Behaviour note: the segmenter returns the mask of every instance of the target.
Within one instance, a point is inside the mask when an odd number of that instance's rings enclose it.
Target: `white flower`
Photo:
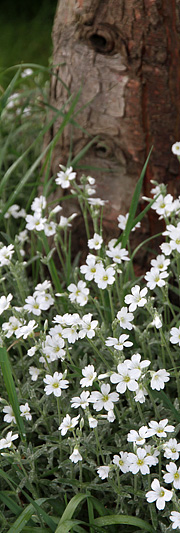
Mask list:
[[[87,302],[88,300],[89,290],[86,286],[85,282],[81,280],[80,280],[77,285],[76,287],[76,285],[72,283],[67,287],[70,293],[69,298],[71,302],[75,302],[79,304],[80,306],[84,306]]]
[[[10,307],[10,303],[13,297],[11,293],[7,295],[7,297],[3,295],[3,296],[0,297],[0,315],[6,310]]]
[[[164,419],[159,422],[159,423],[155,421],[150,421],[149,425],[150,429],[149,432],[149,436],[155,435],[161,438],[164,437],[166,437],[168,432],[173,432],[175,428],[173,427],[175,426],[168,425],[168,419]]]
[[[92,254],[88,254],[86,261],[87,264],[85,265],[80,266],[80,272],[84,274],[87,281],[89,281],[93,280],[96,272],[97,266],[97,257]]]
[[[4,421],[8,423],[16,423],[16,421],[13,411],[12,406],[6,406],[3,408],[3,412],[6,413],[4,417]]]
[[[107,288],[108,285],[112,285],[114,283],[115,279],[115,271],[113,267],[108,267],[105,269],[102,265],[98,264],[96,269],[96,273],[95,274],[94,279],[97,284],[98,288],[103,289],[103,290]]]
[[[24,309],[28,311],[29,312],[33,313],[34,315],[39,316],[41,315],[41,310],[39,304],[34,296],[28,296],[25,300],[26,304],[24,305]]]
[[[42,231],[44,229],[44,225],[46,222],[46,218],[42,218],[40,210],[33,214],[35,215],[27,215],[25,221],[26,219],[27,225],[26,223],[26,228],[30,230]]]
[[[88,247],[91,249],[99,250],[100,249],[103,242],[103,240],[101,236],[99,234],[95,233],[93,237],[93,238],[88,240]]]
[[[173,522],[172,527],[172,529],[176,529],[179,528],[180,530],[180,513],[176,511],[172,511],[170,517],[169,517],[172,522]]]
[[[127,473],[129,470],[130,461],[129,460],[129,454],[126,452],[121,451],[119,455],[114,455],[113,458],[113,463],[118,466],[123,473]]]
[[[0,249],[0,267],[4,266],[9,265],[10,262],[13,254],[14,252],[14,245],[10,244],[9,246],[4,246],[1,248]]]
[[[93,402],[93,408],[97,411],[99,411],[103,409],[103,408],[107,411],[113,409],[114,405],[118,400],[120,396],[116,393],[110,393],[110,385],[108,384],[103,384],[101,387],[101,392],[97,391],[93,391],[91,394],[90,399],[89,399],[92,404]]]
[[[32,416],[30,412],[30,408],[27,402],[26,401],[25,405],[20,405],[20,408],[21,416],[23,416],[27,419],[25,420],[32,420]]]
[[[20,436],[17,434],[12,435],[12,431],[11,431],[7,433],[6,437],[1,439],[0,442],[0,450],[6,448],[10,448],[14,439],[15,440]]]
[[[94,367],[93,365],[89,365],[82,369],[82,373],[84,377],[84,378],[81,379],[80,382],[81,387],[87,387],[92,386],[93,382],[97,375],[98,374],[94,371]]]
[[[128,442],[133,442],[137,445],[141,445],[145,444],[146,441],[145,440],[148,436],[148,430],[147,426],[142,426],[139,430],[139,432],[138,432],[134,430],[130,430],[127,437]]]
[[[61,435],[64,436],[66,435],[67,431],[73,429],[78,423],[80,415],[79,415],[76,417],[72,418],[67,414],[64,418],[61,424],[58,429],[61,431]]]
[[[116,419],[115,414],[113,409],[110,409],[107,414],[107,419],[109,423],[113,423],[115,419]]]
[[[54,336],[47,335],[46,339],[42,346],[42,353],[46,354],[46,355],[49,359],[50,363],[58,359],[62,359],[60,360],[63,361],[65,357],[65,350],[63,350],[64,343],[64,339],[60,336],[56,334],[52,335]]]
[[[154,318],[152,322],[151,321],[151,326],[153,326],[157,329],[160,329],[161,328],[163,324],[162,325],[162,321],[159,315],[156,313]]]
[[[178,155],[180,155],[180,142],[177,142],[172,145],[172,150],[173,154]]]
[[[148,455],[151,456],[151,462],[152,466],[156,466],[157,463],[158,465],[159,460],[158,462],[158,457],[160,454],[160,452],[155,448],[154,450],[153,447],[150,445],[144,445],[144,448],[146,452],[147,457]]]
[[[170,331],[170,336],[171,334],[170,341],[173,344],[179,344],[180,347],[180,325],[179,328],[173,327]]]
[[[129,330],[133,329],[133,324],[132,326],[131,322],[134,318],[133,314],[128,312],[127,307],[122,307],[120,311],[117,314],[117,319],[119,320],[121,328],[123,329],[127,329]]]
[[[156,506],[158,510],[163,510],[165,506],[165,502],[168,501],[170,501],[173,495],[174,494],[170,491],[161,486],[160,485],[159,481],[155,478],[151,484],[152,491],[148,491],[146,494],[146,496],[148,503],[156,502]]]
[[[152,466],[152,461],[151,456],[147,455],[145,449],[141,448],[137,448],[136,454],[132,453],[128,454],[129,465],[129,469],[133,474],[137,474],[140,470],[143,476],[150,473],[150,468],[148,467]]]
[[[169,473],[164,474],[163,478],[165,482],[166,483],[173,483],[173,487],[176,489],[180,489],[180,466],[178,469],[175,463],[171,462],[167,465],[166,464],[166,468],[168,472]]]
[[[37,325],[35,321],[36,320],[32,320],[27,324],[18,328],[15,332],[16,337],[18,338],[23,337],[23,339],[26,339],[27,337],[32,335],[34,330],[37,326]]]
[[[92,428],[96,428],[98,424],[97,420],[93,417],[91,416],[88,417],[89,427]]]
[[[53,393],[56,397],[60,397],[61,395],[62,389],[64,389],[68,388],[69,382],[63,378],[63,374],[61,373],[55,372],[53,375],[53,376],[47,374],[43,380],[46,385],[45,390],[46,395],[49,395]]]
[[[108,200],[103,200],[99,198],[88,198],[88,202],[90,205],[90,206],[94,207],[98,210],[99,208],[104,206],[107,202],[108,204]]]
[[[161,194],[159,196],[151,207],[152,209],[156,211],[157,214],[161,215],[160,218],[160,219],[164,216],[169,216],[174,209],[173,200],[173,198],[171,194],[166,194],[168,195],[164,196]]]
[[[98,468],[97,471],[98,474],[101,479],[103,480],[107,478],[108,478],[109,472],[110,471],[110,467],[108,466],[102,466]]]
[[[90,392],[88,391],[83,391],[80,395],[79,397],[74,397],[70,400],[71,402],[72,407],[75,408],[82,407],[83,409],[87,409],[85,408],[88,407],[89,403],[89,398]]]
[[[59,165],[61,169],[61,170],[58,174],[57,172],[57,177],[55,180],[56,184],[60,185],[64,190],[70,186],[70,182],[76,178],[76,172],[73,172],[73,168],[71,167],[65,169],[65,167],[61,165]]]
[[[157,390],[164,389],[165,383],[169,381],[170,377],[170,373],[168,372],[164,369],[161,369],[156,372],[151,372],[152,378],[150,384],[150,385],[153,390]]]
[[[40,309],[43,310],[47,310],[54,304],[54,300],[51,295],[46,292],[35,291],[36,292],[32,295],[36,298],[36,303],[38,304]]]
[[[110,377],[110,381],[114,384],[118,383],[116,389],[118,393],[123,394],[126,390],[127,389],[131,391],[136,391],[138,388],[138,384],[136,380],[137,379],[139,379],[140,375],[140,370],[136,369],[132,369],[127,366],[129,365],[125,363],[120,363],[117,368],[118,373],[113,373]],[[130,360],[129,364],[132,362]]]
[[[28,68],[24,69],[21,73],[21,77],[24,78],[32,75],[33,74],[33,70],[31,68]]]
[[[21,325],[24,325],[14,316],[13,316],[9,318],[9,322],[6,322],[2,324],[2,330],[5,331],[5,336],[8,338],[10,338]]]
[[[95,335],[95,329],[98,325],[98,321],[96,320],[91,320],[92,316],[92,315],[90,312],[82,317],[79,327],[80,328],[79,335],[79,336],[81,339],[85,337],[86,336],[90,339],[92,339]]]
[[[144,372],[145,368],[146,368],[150,365],[150,361],[148,360],[142,360],[141,362],[141,355],[139,353],[133,354],[131,358],[131,362],[128,360],[123,361],[128,364],[131,369],[138,369],[140,373],[140,375]]]
[[[30,367],[29,368],[29,373],[31,376],[32,381],[37,381],[40,371],[39,369],[33,366],[32,366]]]
[[[178,444],[176,439],[174,438],[172,438],[164,444],[164,456],[168,459],[178,460],[179,458],[180,447],[180,443]]]
[[[119,264],[123,261],[129,261],[130,259],[128,256],[128,252],[125,248],[121,248],[121,243],[119,243],[116,247],[115,245],[117,241],[115,240],[117,239],[112,239],[108,244],[109,250],[106,251],[106,255],[111,258],[112,258],[114,263],[118,263]]]
[[[137,285],[135,285],[131,290],[132,295],[129,294],[125,296],[125,303],[129,305],[129,311],[132,312],[136,310],[138,306],[139,307],[144,307],[145,303],[146,305],[147,300],[145,297],[145,296],[147,293],[147,289],[146,287],[141,290],[140,291],[140,287]]]
[[[144,386],[140,383],[139,385],[138,383],[138,387],[136,391],[136,396],[135,394],[134,399],[136,402],[143,403],[145,402],[145,396],[149,395],[148,394]]]
[[[37,348],[38,347],[35,346],[31,347],[29,350],[28,348],[27,354],[29,357],[33,357],[37,349]]]
[[[4,216],[4,218],[8,219],[11,216],[13,216],[13,218],[17,219],[22,216],[26,216],[26,212],[22,209],[23,210],[20,210],[20,206],[16,204],[12,204],[6,212]]]
[[[147,287],[151,290],[153,290],[156,286],[160,287],[164,286],[166,282],[165,282],[164,278],[166,278],[168,277],[168,273],[165,271],[159,271],[159,269],[157,268],[152,267],[149,272],[147,272],[145,276],[144,276],[147,282]]]
[[[74,447],[73,453],[71,454],[69,458],[71,461],[72,462],[76,464],[78,461],[82,461],[82,457],[77,447]]]
[[[127,222],[129,215],[129,214],[128,212],[125,216],[121,215],[120,214],[117,218],[118,222],[118,227],[122,230],[124,230],[126,227]],[[135,231],[136,228],[140,227],[141,223],[139,221],[133,228],[131,231]]]
[[[160,246],[161,249],[164,255],[170,255],[172,251],[172,248],[171,243],[162,243]]]
[[[156,257],[156,259],[152,259],[151,261],[151,265],[156,268],[157,268],[161,271],[162,271],[166,270],[170,263],[170,260],[165,258],[166,257],[162,254]]]
[[[34,199],[31,206],[32,211],[37,212],[35,213],[39,212],[41,215],[42,210],[45,209],[47,204],[46,199],[42,194],[40,197],[38,197],[34,198]]]
[[[51,236],[55,235],[56,231],[57,225],[54,221],[49,221],[44,224],[44,231],[45,235],[49,237],[50,236]]]
[[[123,334],[121,335],[120,335],[119,339],[112,337],[108,337],[106,341],[105,342],[106,346],[113,346],[115,350],[122,351],[124,347],[130,347],[134,344],[132,342],[127,340],[129,337],[129,335]]]

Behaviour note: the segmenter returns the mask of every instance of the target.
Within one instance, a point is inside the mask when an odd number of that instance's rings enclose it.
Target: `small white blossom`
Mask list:
[[[96,428],[98,424],[98,422],[94,417],[90,416],[88,417],[89,427],[92,428]]]
[[[72,462],[76,464],[77,462],[82,461],[82,457],[77,447],[75,447],[72,454],[71,454],[69,458],[71,461]]]
[[[53,376],[47,374],[43,380],[46,385],[45,390],[46,395],[54,394],[54,396],[59,397],[61,396],[62,390],[68,388],[69,384],[69,382],[63,378],[63,374],[61,373],[55,372],[53,375]]]
[[[168,432],[173,432],[175,428],[171,425],[167,425],[168,423],[168,419],[164,419],[159,422],[159,423],[155,421],[150,421],[149,426],[150,430],[149,431],[149,436],[155,435],[159,437],[159,438],[166,437]]]
[[[174,488],[176,489],[180,489],[180,466],[178,469],[174,462],[170,462],[167,466],[166,464],[166,469],[168,473],[164,474],[163,478],[166,484],[171,483],[172,483]]]
[[[77,285],[76,287],[76,285],[72,283],[67,287],[69,292],[70,292],[69,298],[71,302],[75,302],[82,306],[86,305],[86,304],[88,300],[89,290],[86,286],[85,282],[81,280],[80,280]]]
[[[82,375],[85,377],[81,379],[80,382],[81,387],[87,387],[92,386],[93,382],[97,375],[97,374],[94,369],[94,367],[93,365],[89,365],[82,369]]]
[[[103,480],[107,478],[108,478],[109,473],[110,469],[109,466],[102,466],[98,468],[97,471],[98,474],[101,479]]]
[[[11,293],[7,295],[7,297],[3,295],[3,296],[0,297],[0,315],[6,310],[10,307],[10,303],[13,297]]]
[[[26,420],[32,420],[32,416],[30,412],[30,408],[27,402],[26,401],[25,405],[20,405],[20,408],[21,416],[25,417]]]
[[[30,320],[29,323],[16,329],[15,334],[17,338],[23,337],[23,339],[25,339],[33,334],[34,330],[37,326],[35,320]]]
[[[111,258],[112,258],[113,262],[116,263],[120,264],[123,261],[129,261],[130,259],[128,256],[128,252],[126,249],[122,248],[121,247],[121,243],[115,246],[116,242],[117,242],[116,239],[112,239],[108,244],[108,246],[109,250],[106,251],[106,255]]]
[[[170,333],[171,337],[170,338],[170,342],[173,344],[178,344],[180,347],[180,325],[179,328],[173,327],[172,329],[171,327]]]
[[[141,445],[145,444],[146,440],[145,440],[148,436],[148,430],[147,426],[142,426],[139,430],[139,432],[138,432],[134,430],[130,430],[127,437],[128,442],[133,442],[137,445],[143,446]]]
[[[143,448],[137,448],[136,454],[132,453],[128,454],[129,465],[129,469],[133,474],[137,474],[140,470],[143,476],[150,473],[150,468],[148,467],[152,466],[153,463],[151,457],[152,456],[146,455],[146,450]]]
[[[95,329],[98,325],[98,321],[96,320],[91,320],[92,316],[92,315],[90,312],[82,317],[79,327],[80,328],[79,332],[79,336],[81,339],[87,336],[87,338],[92,339],[95,335]]]
[[[169,517],[172,522],[173,522],[172,525],[172,529],[180,529],[180,513],[176,511],[172,511],[170,517]]]
[[[4,322],[2,325],[2,329],[5,333],[5,336],[8,338],[10,338],[15,332],[18,328],[19,327],[23,325],[23,323],[14,316],[13,316],[9,318],[9,322]]]
[[[31,207],[32,211],[37,212],[35,213],[39,212],[41,215],[41,212],[45,209],[47,204],[46,199],[42,194],[40,197],[38,197],[34,198],[33,203],[32,201]]]
[[[178,155],[180,155],[180,142],[177,142],[172,145],[172,150],[173,154]]]
[[[29,368],[29,373],[31,376],[32,381],[37,381],[40,371],[39,369],[33,366],[32,366],[30,367]]]
[[[102,265],[98,264],[96,269],[96,273],[95,274],[94,279],[97,284],[98,288],[103,289],[103,290],[107,288],[108,285],[112,285],[114,283],[115,279],[115,271],[113,267],[108,267],[105,269]]]
[[[87,409],[85,408],[88,407],[89,403],[89,398],[90,392],[88,391],[83,391],[80,395],[79,397],[74,397],[70,400],[71,402],[71,406],[74,408],[82,407],[83,409]]]
[[[5,406],[3,409],[3,413],[5,413],[4,420],[5,422],[10,423],[16,423],[16,421],[12,407],[13,406]]]
[[[117,319],[119,320],[121,328],[123,329],[127,329],[129,330],[133,329],[133,325],[131,323],[134,318],[133,314],[128,312],[127,307],[122,307],[120,311],[117,314]]]
[[[174,494],[170,491],[161,486],[160,485],[159,481],[155,478],[151,484],[152,491],[148,491],[146,494],[146,496],[148,503],[156,502],[156,506],[158,510],[163,510],[165,506],[166,501],[170,501],[173,495]]]
[[[78,423],[80,415],[79,415],[76,417],[72,418],[67,414],[64,418],[61,424],[58,429],[61,431],[61,435],[64,436],[65,436],[68,430],[74,429]]]
[[[145,307],[143,306],[147,303],[147,299],[145,297],[147,293],[147,289],[146,287],[141,290],[140,291],[140,287],[137,285],[135,285],[131,290],[131,295],[129,294],[125,296],[125,303],[129,305],[129,310],[130,312],[134,312],[137,308],[138,307]]]
[[[171,459],[176,461],[177,460],[179,459],[180,447],[180,443],[178,444],[176,439],[174,438],[172,438],[164,444],[163,449],[164,447],[164,455],[167,459]]]
[[[6,448],[10,448],[12,444],[12,442],[18,438],[19,436],[18,434],[14,434],[13,436],[12,431],[11,431],[7,433],[6,437],[1,439],[0,442],[0,450]]]
[[[9,265],[13,255],[14,251],[14,245],[10,244],[9,246],[4,246],[1,248],[0,249],[0,267],[2,267],[8,265]]]
[[[34,215],[27,215],[25,221],[26,219],[27,225],[26,223],[26,228],[31,231],[34,230],[38,231],[42,231],[44,229],[44,225],[46,222],[46,218],[44,218],[41,216],[41,212],[37,211]]]
[[[141,373],[139,369],[133,369],[129,368],[131,361],[129,361],[129,365],[126,363],[120,363],[117,368],[118,373],[113,373],[110,377],[110,381],[114,384],[118,383],[117,384],[116,389],[118,393],[123,394],[126,390],[127,389],[131,391],[136,391],[138,388],[138,384],[136,380],[139,379]]]
[[[129,458],[129,454],[126,452],[121,451],[119,455],[114,455],[113,458],[113,463],[118,466],[123,473],[127,473],[129,470],[130,463]]]
[[[164,389],[165,383],[169,381],[170,377],[170,374],[165,369],[161,369],[156,372],[151,372],[152,379],[151,380],[150,385],[153,390],[159,390]]]
[[[152,267],[158,268],[161,271],[163,271],[167,269],[170,263],[170,260],[165,258],[166,257],[162,254],[156,257],[156,259],[152,259],[151,262]]]
[[[165,284],[166,283],[164,278],[166,278],[168,277],[168,273],[165,271],[159,271],[159,269],[157,268],[152,267],[149,272],[148,271],[144,277],[147,282],[147,287],[151,290],[153,290],[156,286],[161,287],[163,287]]]
[[[113,409],[110,409],[107,414],[107,419],[109,423],[113,423],[115,420],[116,419],[115,414]]]
[[[93,391],[91,394],[90,398],[90,402],[93,403],[93,407],[96,411],[100,411],[104,408],[107,412],[113,409],[114,405],[118,400],[120,396],[116,393],[110,393],[110,385],[108,384],[103,384],[101,387],[101,392],[97,391]]]
[[[94,279],[98,263],[97,260],[97,256],[95,256],[92,254],[88,254],[86,261],[87,264],[85,265],[80,266],[80,272],[84,274],[87,281],[90,281]]]
[[[99,234],[95,233],[93,237],[94,238],[89,239],[88,242],[88,247],[91,249],[99,250],[100,249],[103,242],[103,240],[101,236]]]
[[[157,329],[160,329],[161,328],[163,324],[162,325],[162,321],[159,315],[156,313],[154,318],[152,322],[151,321],[151,326],[153,326]]]
[[[61,188],[65,189],[69,187],[72,180],[73,181],[76,177],[76,172],[73,172],[73,168],[71,167],[65,169],[65,167],[61,165],[59,165],[61,169],[61,170],[58,174],[57,172],[57,177],[55,180],[56,184],[61,186]]]
[[[120,351],[121,351],[126,347],[130,347],[134,344],[132,342],[127,340],[129,337],[129,335],[123,334],[121,335],[120,335],[119,339],[112,337],[108,337],[106,341],[105,342],[106,346],[113,346],[115,350]]]

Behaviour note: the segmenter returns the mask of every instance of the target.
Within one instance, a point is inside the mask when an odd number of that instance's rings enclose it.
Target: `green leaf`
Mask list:
[[[145,521],[141,519],[127,515],[113,515],[109,516],[101,517],[95,519],[93,525],[96,526],[96,525],[100,527],[115,525],[123,524],[124,525],[130,525],[141,528],[142,529],[147,532],[153,533],[157,533],[152,526]]]
[[[17,424],[20,435],[22,440],[25,440],[26,432],[25,433],[25,428],[23,420],[20,414],[19,404],[15,386],[14,383],[11,367],[9,359],[8,354],[5,348],[0,347],[0,363],[4,380],[5,385],[7,392],[10,404],[12,407]]]
[[[18,69],[10,83],[6,89],[3,93],[3,94],[0,98],[0,114],[2,114],[2,112],[6,106],[7,101],[10,96],[11,95],[13,91],[21,69]]]
[[[34,513],[34,508],[32,504],[29,504],[22,512],[8,531],[8,533],[19,533],[23,530],[25,525],[27,524]],[[38,500],[37,501],[37,502],[42,503],[46,500],[43,498]]]
[[[64,522],[70,521],[77,507],[83,500],[87,498],[87,496],[88,495],[79,493],[72,498],[68,504],[60,520],[57,528],[55,532],[56,533],[65,533],[69,531],[69,529],[62,529],[62,524],[65,526]]]
[[[0,499],[14,514],[18,516],[21,513],[22,509],[7,493],[7,491],[0,491]]]
[[[73,519],[71,520],[67,520],[61,524],[60,529],[57,529],[56,532],[63,533],[69,533],[69,531],[77,525],[80,524],[84,523],[83,522],[79,520]],[[88,525],[86,524],[85,524],[86,526]]]
[[[163,390],[159,391],[151,390],[151,393],[155,399],[158,398],[160,399],[165,407],[168,407],[174,416],[174,418],[178,421],[176,422],[180,422],[180,414],[176,409],[172,403],[171,401]]]
[[[122,243],[122,248],[125,248],[128,240],[129,239],[129,235],[134,224],[134,219],[138,204],[141,191],[146,170],[153,147],[151,149],[148,156],[143,168],[139,179],[136,185],[135,189],[131,203],[129,214],[127,222],[126,227],[123,233],[122,238],[121,245]],[[121,235],[120,238],[117,240],[116,245],[120,242],[121,238]]]

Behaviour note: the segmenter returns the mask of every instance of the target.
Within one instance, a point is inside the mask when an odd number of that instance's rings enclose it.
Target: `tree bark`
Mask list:
[[[180,0],[67,0],[59,0],[53,28],[53,63],[56,67],[58,76],[75,95],[82,84],[82,92],[78,105],[78,109],[89,102],[77,116],[80,126],[94,136],[99,135],[98,140],[83,159],[81,166],[85,169],[90,166],[102,169],[89,171],[97,180],[97,196],[110,200],[105,215],[107,220],[112,221],[116,219],[117,215],[128,211],[134,188],[152,144],[154,146],[144,185],[144,193],[149,195],[151,179],[168,183],[170,192],[180,193],[180,179],[179,166],[171,151],[171,145],[180,138],[180,69],[179,60],[180,38]],[[73,135],[73,156],[89,141],[83,130],[67,126],[55,149],[52,167],[53,174],[57,172],[59,163],[66,164],[70,145],[70,136]],[[61,82],[54,75],[51,81],[50,104],[60,109],[67,99],[67,91]],[[60,124],[59,118],[50,134],[54,136]]]

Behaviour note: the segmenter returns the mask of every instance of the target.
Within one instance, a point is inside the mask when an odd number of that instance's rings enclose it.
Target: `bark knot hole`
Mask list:
[[[105,29],[101,29],[90,33],[88,37],[90,46],[97,52],[102,54],[111,53],[114,48],[114,41],[111,34]]]

